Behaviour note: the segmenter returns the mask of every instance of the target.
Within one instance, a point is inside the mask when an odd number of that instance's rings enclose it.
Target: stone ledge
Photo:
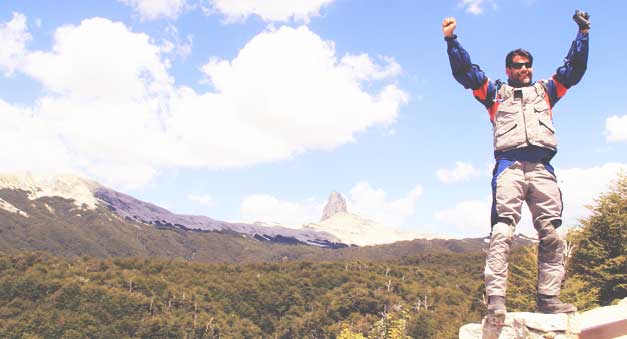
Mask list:
[[[499,327],[487,325],[485,317],[481,324],[468,324],[461,327],[459,333],[459,339],[579,339],[579,334],[591,328],[618,322],[627,319],[627,297],[616,305],[601,307],[581,313],[563,314],[544,314],[525,312],[513,312],[506,315],[503,326]],[[627,328],[622,331],[621,336],[614,338],[627,339]]]

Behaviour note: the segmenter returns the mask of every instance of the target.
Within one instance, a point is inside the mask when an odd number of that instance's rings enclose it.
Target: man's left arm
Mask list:
[[[577,11],[573,17],[580,29],[575,40],[573,42],[563,65],[558,68],[552,78],[545,83],[547,88],[551,105],[552,106],[562,97],[563,97],[569,88],[577,84],[582,78],[587,68],[587,64],[589,48],[589,36],[588,32],[590,27],[589,16],[586,12]]]

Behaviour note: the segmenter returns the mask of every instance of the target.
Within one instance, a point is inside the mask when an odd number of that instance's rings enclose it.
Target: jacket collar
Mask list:
[[[508,79],[508,85],[515,88],[520,88],[524,87],[533,86],[535,83],[535,81],[533,81],[529,84],[528,85],[522,84],[518,82],[513,81],[510,79]]]

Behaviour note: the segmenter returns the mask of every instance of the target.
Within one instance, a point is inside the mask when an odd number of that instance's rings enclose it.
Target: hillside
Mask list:
[[[56,196],[44,196],[34,199],[30,198],[27,191],[0,188],[0,199],[20,212],[18,213],[0,208],[0,250],[10,254],[22,251],[44,251],[67,257],[88,255],[102,258],[114,256],[134,256],[180,258],[203,262],[255,262],[288,259],[333,260],[362,259],[377,260],[391,260],[426,252],[478,252],[485,246],[485,239],[440,239],[403,241],[385,245],[328,249],[303,244],[286,237],[283,242],[265,241],[231,231],[208,231],[192,230],[159,223],[146,223],[127,218],[122,218],[101,204],[92,209],[79,207],[74,200]],[[519,239],[520,244],[530,243],[525,239]]]
[[[480,319],[480,313],[472,310],[472,297],[479,288],[482,262],[481,255],[425,255],[408,260],[389,263],[358,261],[316,263],[304,261],[240,265],[192,263],[188,261],[132,258],[108,259],[80,258],[69,260],[38,253],[24,253],[0,257],[0,338],[28,338],[285,338],[334,338],[344,326],[367,333],[384,311],[391,315],[405,309],[411,317],[407,325],[413,338],[454,338],[461,323]]]
[[[93,181],[70,175],[36,174],[27,172],[19,174],[0,174],[0,249],[8,253],[23,251],[43,251],[67,257],[88,255],[102,258],[114,256],[133,256],[179,258],[203,262],[256,262],[289,259],[332,260],[362,259],[377,260],[391,260],[426,252],[476,252],[485,248],[485,239],[442,239],[422,237],[412,240],[393,242],[394,235],[388,236],[390,244],[359,247],[338,243],[338,238],[328,232],[333,231],[347,239],[370,239],[374,233],[379,240],[385,231],[385,226],[368,227],[372,221],[364,222],[356,216],[344,222],[338,222],[345,213],[345,206],[336,207],[322,224],[320,230],[310,227],[295,229],[272,225],[268,227],[258,224],[229,223],[202,216],[179,215],[155,205],[109,189]],[[522,245],[530,243],[529,239],[519,238],[515,243]],[[343,199],[336,192],[335,199]],[[344,237],[349,231],[354,235]],[[333,228],[324,223],[332,222]]]

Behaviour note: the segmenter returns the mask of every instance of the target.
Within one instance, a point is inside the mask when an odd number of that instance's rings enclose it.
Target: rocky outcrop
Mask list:
[[[334,191],[330,195],[327,203],[324,208],[322,217],[320,222],[314,223],[309,223],[303,224],[302,228],[333,234],[339,239],[341,243],[360,246],[365,246],[387,244],[399,241],[418,239],[434,239],[436,238],[445,239],[445,237],[395,228],[395,227],[378,222],[347,211],[347,203],[343,196],[339,193]]]
[[[523,312],[513,312],[507,314],[502,327],[495,327],[487,324],[485,318],[481,324],[468,324],[461,327],[459,333],[459,339],[544,339],[548,338],[557,339],[585,339],[600,338],[597,332],[604,327],[611,330],[621,332],[619,335],[604,336],[603,338],[627,338],[627,328],[622,324],[627,323],[627,297],[617,305],[602,307],[581,313],[565,314],[543,314]]]
[[[347,212],[347,206],[345,200],[341,194],[334,191],[330,195],[327,203],[324,208],[322,217],[321,221],[328,219],[334,215],[341,212]]]

